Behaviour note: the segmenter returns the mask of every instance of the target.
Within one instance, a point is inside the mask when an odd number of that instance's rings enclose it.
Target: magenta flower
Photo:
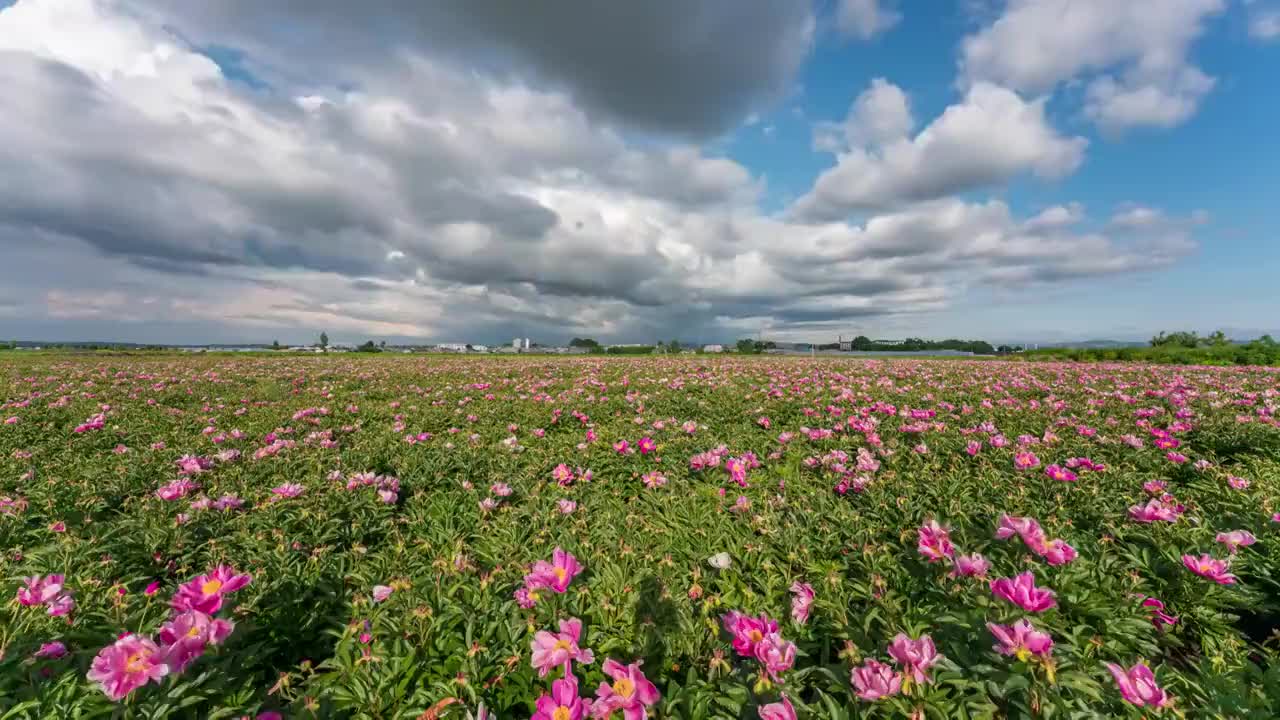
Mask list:
[[[1060,539],[1056,539],[1046,543],[1040,550],[1041,556],[1045,558],[1049,565],[1054,566],[1060,566],[1071,562],[1077,557],[1077,553],[1074,548]]]
[[[656,443],[652,438],[645,436],[638,442],[637,447],[643,456],[653,452],[656,448]]]
[[[1236,530],[1224,533],[1218,533],[1216,537],[1217,542],[1227,545],[1231,553],[1235,554],[1240,547],[1246,547],[1255,544],[1257,541],[1256,537],[1249,532],[1244,530]]]
[[[874,659],[869,659],[861,666],[853,669],[851,675],[851,682],[858,691],[857,695],[861,700],[873,701],[896,695],[901,691],[902,683],[902,677],[889,666]]]
[[[666,476],[659,471],[652,471],[641,476],[642,483],[649,489],[655,489],[666,485],[668,480]]]
[[[810,584],[795,581],[789,589],[792,594],[791,615],[794,621],[802,625],[807,623],[812,605],[815,598],[815,592]]]
[[[1178,622],[1178,618],[1165,612],[1165,606],[1163,602],[1155,598],[1147,597],[1142,603],[1142,607],[1147,607],[1151,609],[1152,619],[1153,625],[1159,629],[1162,625],[1171,626]]]
[[[1163,707],[1169,703],[1169,696],[1157,685],[1153,672],[1145,663],[1140,662],[1127,670],[1117,664],[1107,663],[1107,667],[1114,678],[1124,700],[1138,707]]]
[[[901,668],[904,674],[909,676],[918,684],[928,684],[927,670],[940,659],[930,635],[924,635],[917,639],[912,639],[903,633],[898,633],[888,648],[888,653]]]
[[[949,538],[948,530],[932,519],[918,529],[918,550],[929,562],[933,562],[954,556],[954,548]]]
[[[579,647],[582,631],[581,620],[574,618],[560,621],[558,634],[547,631],[538,631],[531,643],[531,665],[544,677],[555,667],[564,666],[566,677],[570,676],[572,662],[578,662],[589,665],[594,659],[591,649],[583,649]]]
[[[758,713],[761,720],[797,720],[797,716],[793,707],[786,696],[782,695],[779,702],[762,705],[758,707]]]
[[[394,590],[392,587],[384,585],[374,585],[372,589],[372,597],[375,602],[381,603],[390,597]]]
[[[1056,594],[1051,590],[1035,586],[1033,573],[1027,571],[1013,578],[998,578],[990,582],[990,588],[993,594],[1016,605],[1029,612],[1042,612],[1056,606]]]
[[[1040,462],[1039,458],[1033,453],[1029,451],[1024,450],[1014,453],[1014,465],[1017,470],[1028,470],[1039,466]]]
[[[962,555],[954,557],[954,562],[953,569],[951,573],[952,577],[971,577],[984,578],[990,567],[990,562],[981,554],[976,553],[969,555]]]
[[[1237,580],[1236,576],[1229,573],[1229,563],[1206,554],[1196,557],[1188,554],[1182,556],[1183,564],[1195,574],[1223,585],[1233,585]]]
[[[49,659],[53,660],[60,659],[69,653],[64,643],[60,641],[54,641],[47,643],[43,643],[37,651],[32,656],[37,659]]]
[[[1042,546],[1045,542],[1045,533],[1039,524],[1034,518],[1026,517],[1014,517],[1003,513],[999,520],[999,524],[995,537],[1002,540],[1018,535],[1029,548],[1036,548]]]
[[[163,625],[158,633],[158,638],[163,645],[162,650],[165,663],[173,673],[181,673],[202,655],[207,645],[221,645],[234,629],[234,623],[228,620],[212,618],[208,615],[198,611],[188,611],[178,615]]]
[[[17,601],[24,606],[46,606],[48,616],[60,616],[68,614],[75,606],[75,602],[71,595],[71,591],[65,587],[65,577],[61,574],[53,574],[46,576],[32,576],[24,578],[25,586],[18,589],[16,596]]]
[[[270,499],[275,500],[298,497],[306,490],[305,486],[297,483],[286,483],[271,489],[274,497]]]
[[[1048,657],[1053,647],[1053,642],[1049,634],[1038,631],[1026,618],[1010,626],[987,623],[988,628],[999,644],[992,648],[1005,655],[1014,656],[1019,660],[1025,662],[1033,656]]]
[[[577,575],[581,573],[582,567],[573,555],[564,551],[557,546],[553,552],[552,562],[538,561],[533,567],[530,573],[525,576],[526,585],[531,589],[544,588],[549,588],[558,593],[565,593],[568,586]]]
[[[120,700],[133,691],[151,681],[158,681],[170,672],[163,660],[163,655],[159,647],[149,639],[132,634],[128,634],[101,650],[92,662],[91,668],[87,674],[88,679],[98,683],[105,694],[114,701]]]
[[[624,439],[614,443],[613,447],[616,453],[621,454],[627,454],[632,451],[627,440]]]
[[[568,515],[573,513],[577,509],[577,504],[575,501],[568,499],[561,499],[557,501],[557,506],[560,513]]]
[[[768,634],[778,633],[778,624],[763,614],[758,617],[749,616],[734,611],[722,615],[722,624],[727,633],[733,636],[732,645],[735,651],[743,657],[754,657],[756,653],[756,646],[763,641]]]
[[[180,586],[171,601],[171,607],[178,613],[194,610],[210,615],[215,614],[222,606],[223,596],[249,585],[252,579],[249,574],[238,574],[231,566],[219,565],[211,572],[197,577]]]
[[[572,483],[574,476],[573,472],[566,464],[562,463],[554,468],[552,472],[552,479],[562,486],[566,486]]]
[[[655,685],[648,680],[640,668],[643,663],[639,661],[625,666],[610,658],[604,662],[602,668],[605,674],[612,679],[612,683],[602,682],[597,689],[596,698],[591,707],[591,715],[596,718],[608,718],[613,712],[621,710],[626,720],[645,720],[647,716],[647,709],[657,703],[661,696]]]
[[[794,643],[784,640],[778,632],[772,632],[767,635],[759,642],[755,644],[754,653],[756,659],[775,682],[779,681],[779,675],[792,667],[794,663],[797,649]]]
[[[579,697],[576,677],[567,674],[565,678],[556,680],[552,684],[551,694],[544,694],[537,699],[535,712],[530,720],[582,720],[588,709],[586,701]]]
[[[1071,470],[1056,464],[1050,464],[1045,469],[1046,475],[1052,479],[1063,482],[1075,482],[1077,479],[1077,474]]]
[[[1128,511],[1131,518],[1137,522],[1150,523],[1158,521],[1171,522],[1176,522],[1182,512],[1179,506],[1168,506],[1159,499],[1152,499],[1145,505],[1139,505],[1131,506]]]

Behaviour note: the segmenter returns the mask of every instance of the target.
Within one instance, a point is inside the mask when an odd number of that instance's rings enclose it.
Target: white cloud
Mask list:
[[[1215,82],[1187,60],[1190,46],[1201,33],[1209,19],[1225,10],[1225,0],[1146,0],[1142,2],[1114,2],[1110,0],[1010,0],[1004,13],[991,24],[962,41],[961,72],[967,82],[991,81],[1026,92],[1046,92],[1071,79],[1088,79],[1086,114],[1110,131],[1137,126],[1168,127],[1189,118]]]
[[[885,0],[839,0],[836,10],[836,21],[838,30],[846,35],[864,39],[868,39],[895,26],[901,19],[901,13],[885,8]]]
[[[974,84],[960,103],[950,106],[912,139],[905,136],[911,122],[902,92],[893,86],[878,80],[856,100],[844,129],[850,146],[838,152],[836,166],[821,174],[810,193],[798,200],[792,210],[798,217],[823,220],[838,219],[855,210],[885,208],[998,184],[1027,171],[1043,178],[1061,178],[1081,165],[1087,141],[1081,137],[1069,138],[1058,134],[1046,121],[1043,100],[1026,101],[1012,91],[986,83]]]
[[[92,337],[109,330],[148,341],[265,339],[327,329],[337,338],[390,337],[488,340],[516,335],[719,338],[753,324],[813,333],[861,318],[933,312],[983,282],[1060,282],[1091,273],[1130,273],[1165,267],[1186,248],[1166,240],[1161,251],[1142,257],[1128,237],[1138,230],[1118,225],[1101,234],[1074,231],[1084,209],[1073,206],[1021,221],[1003,204],[944,197],[1028,172],[1055,178],[1079,165],[1085,142],[1057,134],[1045,123],[1043,103],[982,82],[917,134],[906,94],[883,80],[873,85],[839,128],[840,165],[818,182],[803,220],[768,216],[758,205],[764,181],[733,160],[687,142],[629,135],[558,84],[485,71],[408,47],[350,87],[285,80],[306,71],[304,58],[266,89],[249,90],[160,24],[105,0],[22,0],[0,12],[0,83],[17,101],[0,118],[0,221],[0,306],[17,334]],[[834,220],[856,207],[880,210],[858,224]],[[1189,243],[1186,227],[1141,229]],[[858,162],[871,179],[840,176],[847,162]]]
[[[1280,39],[1280,8],[1273,7],[1259,9],[1250,14],[1249,23],[1249,32],[1251,37],[1265,42]]]

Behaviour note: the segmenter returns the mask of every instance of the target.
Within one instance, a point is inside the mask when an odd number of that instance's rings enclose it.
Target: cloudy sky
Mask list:
[[[1280,0],[960,0],[923,3],[903,0],[649,0],[642,2],[418,0],[0,0],[0,337],[151,342],[310,341],[323,329],[336,341],[497,341],[520,335],[554,343],[579,334],[618,341],[828,338],[841,334],[983,337],[995,341],[1144,336],[1160,329],[1276,328],[1280,300],[1278,231]]]

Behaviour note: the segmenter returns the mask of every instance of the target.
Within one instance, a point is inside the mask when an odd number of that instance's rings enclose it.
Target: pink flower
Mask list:
[[[802,625],[807,623],[812,605],[815,598],[815,592],[810,584],[795,581],[790,588],[790,592],[793,594],[791,606],[791,616],[793,620]]]
[[[1234,489],[1241,490],[1247,489],[1251,484],[1249,480],[1236,476],[1229,475],[1227,479],[1229,486]]]
[[[1237,580],[1236,576],[1229,573],[1229,563],[1206,554],[1196,557],[1188,554],[1182,556],[1183,564],[1194,573],[1222,585],[1233,585]]]
[[[1032,452],[1023,450],[1019,451],[1014,454],[1014,465],[1017,470],[1025,470],[1032,469],[1039,466],[1040,462],[1039,458]]]
[[[869,659],[861,666],[853,669],[851,675],[851,682],[858,691],[857,695],[861,700],[873,701],[898,694],[901,690],[902,684],[902,677],[889,666],[874,659]]]
[[[965,452],[971,456],[975,456],[982,450],[982,443],[978,441],[969,441],[966,446]]]
[[[758,713],[761,720],[796,720],[797,716],[793,707],[786,696],[782,695],[779,702],[762,705],[758,707]]]
[[[1034,518],[1026,517],[1011,517],[1006,514],[1002,514],[999,520],[999,526],[994,537],[1003,540],[1017,534],[1028,547],[1035,548],[1042,546],[1045,542],[1045,535],[1043,530]]]
[[[207,645],[221,645],[234,629],[234,623],[228,620],[211,618],[208,614],[197,611],[188,611],[180,614],[164,624],[158,632],[158,638],[163,645],[162,650],[165,663],[173,673],[181,673],[202,655]]]
[[[553,550],[552,562],[538,561],[533,567],[530,573],[525,576],[526,585],[532,589],[548,587],[558,593],[565,593],[568,586],[577,575],[581,573],[582,567],[573,555],[558,547]]]
[[[60,659],[69,653],[64,643],[60,641],[54,641],[49,643],[43,643],[37,651],[32,656],[37,659],[49,659],[53,660]]]
[[[565,678],[553,681],[551,693],[540,696],[536,702],[536,711],[532,716],[531,720],[582,720],[588,709],[588,705],[578,694],[578,687],[576,677],[567,674]]]
[[[983,578],[990,569],[990,563],[985,557],[980,554],[975,553],[971,555],[963,555],[955,557],[953,568],[951,575],[954,576]]]
[[[48,616],[60,616],[68,614],[75,606],[75,602],[71,595],[71,591],[64,586],[65,578],[63,574],[53,574],[42,577],[37,575],[24,578],[26,586],[18,589],[16,596],[17,601],[24,606],[46,606]]]
[[[571,484],[574,478],[574,474],[566,464],[562,463],[553,468],[552,477],[559,485],[564,486]]]
[[[156,496],[165,501],[172,501],[184,497],[194,490],[200,487],[199,485],[185,478],[183,478],[169,483],[159,488],[156,492]]]
[[[905,675],[909,675],[917,684],[925,684],[929,682],[926,671],[940,659],[930,636],[924,635],[918,639],[911,639],[906,634],[898,633],[888,648],[888,653],[901,668]]]
[[[754,657],[756,653],[756,646],[765,640],[765,636],[778,632],[778,624],[763,614],[758,617],[744,615],[734,610],[722,616],[722,624],[727,633],[733,636],[732,645],[735,651],[743,657]]]
[[[1076,473],[1057,464],[1052,464],[1045,468],[1046,475],[1054,480],[1065,482],[1074,482],[1078,479]]]
[[[934,520],[930,520],[918,529],[918,550],[929,562],[933,562],[954,556],[954,548],[949,538],[948,530],[940,525]]]
[[[1024,662],[1033,656],[1047,657],[1052,650],[1053,642],[1049,635],[1039,631],[1025,618],[1010,626],[987,623],[987,627],[999,643],[992,648],[1005,655],[1014,656]]]
[[[628,441],[624,439],[614,443],[613,447],[616,453],[621,454],[627,454],[632,452]]]
[[[1178,622],[1178,618],[1165,612],[1165,606],[1163,602],[1155,598],[1148,597],[1142,603],[1142,607],[1147,607],[1151,609],[1152,619],[1153,624],[1157,629],[1164,625],[1172,626]]]
[[[222,606],[223,596],[243,588],[251,582],[252,578],[247,574],[238,574],[231,566],[219,565],[211,572],[197,577],[180,586],[171,601],[171,607],[178,613],[194,610],[210,615],[215,614]]]
[[[539,597],[537,592],[526,587],[520,587],[514,593],[514,598],[521,609],[529,609],[535,607],[538,601]]]
[[[160,585],[159,581],[153,581],[147,585],[144,590],[144,595],[148,597],[155,595],[158,592]]]
[[[763,668],[775,682],[779,681],[779,675],[792,667],[794,663],[797,649],[794,643],[784,640],[778,632],[773,632],[768,634],[759,642],[755,644],[754,655]]]
[[[108,697],[117,701],[151,681],[158,681],[169,673],[169,667],[163,662],[163,655],[159,647],[150,639],[127,633],[113,644],[102,649],[94,659],[87,675],[88,679],[97,682]]]
[[[644,437],[638,442],[637,446],[642,455],[646,455],[652,452],[656,449],[656,443],[651,437]]]
[[[575,501],[568,499],[560,499],[557,504],[559,512],[563,514],[571,514],[577,509],[577,504]]]
[[[1027,571],[1013,578],[999,578],[990,582],[990,588],[993,594],[1016,605],[1029,612],[1042,612],[1056,606],[1056,594],[1051,590],[1035,586],[1033,573]]]
[[[270,499],[274,500],[299,497],[306,490],[305,486],[297,483],[285,483],[270,490],[276,496]]]
[[[380,603],[389,598],[394,591],[392,587],[384,585],[374,585],[372,589],[372,597],[374,601]]]
[[[1041,556],[1045,558],[1049,565],[1054,566],[1060,566],[1071,562],[1077,557],[1077,553],[1074,548],[1060,539],[1055,539],[1046,543],[1040,550]]]
[[[1249,532],[1244,530],[1236,530],[1223,533],[1218,533],[1216,537],[1217,542],[1227,545],[1231,553],[1235,554],[1240,547],[1246,547],[1255,544],[1257,541],[1256,537]]]
[[[667,479],[665,475],[658,471],[652,471],[641,476],[642,483],[649,489],[654,489],[667,485]]]
[[[1138,707],[1163,707],[1168,703],[1169,699],[1165,691],[1157,685],[1153,672],[1145,663],[1140,662],[1127,670],[1120,666],[1112,663],[1107,663],[1107,667],[1114,678],[1122,697],[1128,702]]]
[[[1159,499],[1152,499],[1145,505],[1137,505],[1129,507],[1129,514],[1132,519],[1141,523],[1150,523],[1158,521],[1171,522],[1176,522],[1181,514],[1179,506],[1168,506]]]
[[[539,670],[539,675],[544,677],[555,667],[564,666],[566,678],[571,674],[571,666],[574,661],[589,665],[595,659],[590,649],[581,649],[579,645],[582,631],[582,623],[577,617],[560,621],[558,634],[547,631],[538,631],[531,643],[532,656],[531,661],[533,667]]]
[[[19,416],[12,416],[7,418],[4,422],[5,425],[13,425],[19,422]]]
[[[597,690],[596,699],[591,707],[591,715],[596,718],[608,718],[612,712],[621,710],[627,720],[645,720],[647,716],[647,709],[658,702],[661,696],[653,683],[649,681],[640,669],[642,662],[639,661],[625,666],[610,658],[604,662],[602,668],[605,674],[613,679],[612,683],[602,682]]]

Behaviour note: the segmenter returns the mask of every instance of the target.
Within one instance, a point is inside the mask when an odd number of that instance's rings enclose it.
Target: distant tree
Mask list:
[[[662,341],[658,341],[655,347],[655,351],[659,353],[664,353],[668,350],[665,345]]]
[[[851,348],[854,350],[868,350],[872,349],[873,343],[867,336],[859,335],[854,338],[851,343]]]
[[[597,348],[601,346],[597,341],[591,338],[579,338],[575,337],[570,341],[569,346],[574,347]]]
[[[327,352],[327,348],[329,343],[329,339],[326,332],[322,331],[319,338],[319,344],[323,351]]]
[[[469,343],[465,344],[465,348],[468,352],[469,351],[473,350],[473,346]]]
[[[1218,346],[1229,345],[1230,341],[1222,330],[1217,330],[1210,334],[1205,340],[1211,345]]]
[[[273,340],[271,347],[271,349],[277,351],[281,349],[281,348],[280,344],[278,340]]]
[[[759,351],[756,346],[757,342],[750,339],[739,339],[736,344],[736,348],[739,353],[748,354],[752,354]]]
[[[1260,344],[1269,346],[1277,344],[1270,334],[1264,334],[1255,341]],[[16,347],[16,341],[13,345]]]
[[[380,347],[370,340],[356,348],[356,352],[377,353],[382,351]]]
[[[380,343],[380,348],[385,350],[386,346],[386,342],[387,341],[383,340]]]
[[[673,352],[677,352],[681,349],[681,345],[680,341],[676,340],[671,340],[668,344],[668,348]]]

